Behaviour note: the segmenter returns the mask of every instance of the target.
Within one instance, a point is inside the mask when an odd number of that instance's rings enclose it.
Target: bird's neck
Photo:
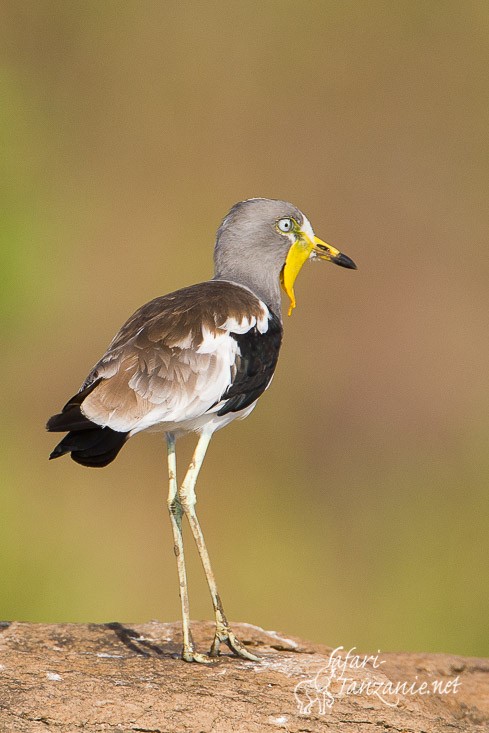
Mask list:
[[[251,276],[249,273],[237,271],[234,265],[232,272],[217,268],[212,280],[222,280],[231,281],[244,286],[251,290],[277,317],[282,323],[281,306],[281,295],[279,279],[271,276],[266,272],[256,272]]]

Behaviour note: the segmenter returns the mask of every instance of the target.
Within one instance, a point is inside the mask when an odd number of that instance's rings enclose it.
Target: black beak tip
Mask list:
[[[356,270],[357,267],[354,261],[346,255],[341,252],[339,255],[331,260],[334,263],[345,268],[350,269]]]

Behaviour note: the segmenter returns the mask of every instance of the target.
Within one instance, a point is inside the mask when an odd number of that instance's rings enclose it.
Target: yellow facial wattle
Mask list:
[[[310,255],[314,245],[308,237],[300,237],[291,246],[288,252],[285,263],[280,276],[281,284],[284,291],[290,299],[290,304],[288,312],[289,317],[296,306],[294,288],[294,284],[299,272]]]
[[[321,240],[313,234],[312,239],[307,232],[301,229],[297,231],[297,238],[293,243],[288,251],[285,263],[280,274],[280,280],[283,289],[290,299],[290,304],[288,312],[289,317],[296,305],[294,290],[294,284],[298,274],[306,261],[311,255],[321,260],[325,260],[349,269],[356,269],[355,263],[347,256],[334,247]]]

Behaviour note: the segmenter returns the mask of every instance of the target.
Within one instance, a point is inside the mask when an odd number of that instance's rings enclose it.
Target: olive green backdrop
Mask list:
[[[123,321],[142,303],[162,293],[211,276],[214,233],[222,217],[236,200],[254,196],[287,198],[306,211],[318,235],[356,259],[358,273],[323,264],[304,268],[296,287],[298,307],[285,324],[285,340],[276,378],[252,416],[216,435],[201,477],[198,506],[228,616],[328,643],[367,650],[417,650],[488,654],[488,451],[489,11],[487,2],[361,1],[261,2],[61,2],[5,0],[1,14],[1,299],[2,303],[0,617],[39,621],[175,620],[179,614],[176,572],[166,508],[166,467],[161,435],[139,436],[128,444],[114,464],[101,471],[80,468],[68,459],[47,463],[56,436],[44,433],[44,421],[73,394]],[[189,554],[192,618],[211,618],[211,610],[194,548]],[[180,469],[192,446],[188,440],[180,446]]]

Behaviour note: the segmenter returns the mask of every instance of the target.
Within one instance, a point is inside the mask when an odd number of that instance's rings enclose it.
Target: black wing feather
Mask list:
[[[269,384],[276,366],[281,345],[283,329],[280,320],[270,311],[269,329],[264,333],[260,333],[256,327],[243,334],[230,333],[232,337],[237,341],[240,354],[236,362],[237,369],[233,384],[227,389],[222,398],[225,403],[216,414],[220,416],[233,412],[237,412],[251,405],[265,390]]]
[[[126,441],[128,433],[115,431],[110,428],[97,425],[87,418],[81,411],[80,406],[84,399],[97,385],[100,379],[93,382],[71,398],[60,413],[51,417],[46,425],[49,432],[69,432],[51,452],[50,460],[69,453],[74,461],[82,465],[94,467],[102,467],[113,461]]]

